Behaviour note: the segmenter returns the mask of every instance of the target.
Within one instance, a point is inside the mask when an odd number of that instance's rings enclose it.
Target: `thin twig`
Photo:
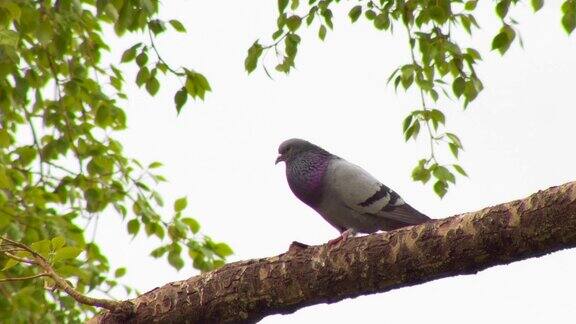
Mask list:
[[[179,72],[170,67],[170,65],[163,59],[158,50],[155,44],[154,40],[154,36],[151,31],[148,27],[148,32],[151,46],[157,57],[159,61],[165,65],[169,71],[178,76],[183,76],[187,75],[183,72]]]
[[[19,257],[9,252],[4,252],[4,254],[10,258],[11,258],[17,261],[28,264],[35,264],[37,263],[33,260],[28,259]]]
[[[6,282],[21,281],[33,279],[41,277],[49,276],[49,274],[45,273],[40,273],[38,274],[25,277],[14,277],[10,278],[0,279],[0,283]]]
[[[77,176],[78,174],[66,168],[49,161],[46,161],[46,165],[47,164],[63,171],[71,175]]]

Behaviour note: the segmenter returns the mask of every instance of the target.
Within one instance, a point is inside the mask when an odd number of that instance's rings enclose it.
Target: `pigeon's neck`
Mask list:
[[[302,154],[288,164],[286,170],[288,182],[293,193],[303,202],[312,207],[316,207],[321,198],[323,179],[327,169],[329,161],[332,157],[328,154],[311,152]]]

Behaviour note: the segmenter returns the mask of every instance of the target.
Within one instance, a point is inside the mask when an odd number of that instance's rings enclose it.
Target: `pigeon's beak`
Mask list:
[[[275,163],[276,164],[278,164],[280,162],[285,161],[284,157],[283,155],[279,155],[276,160]]]

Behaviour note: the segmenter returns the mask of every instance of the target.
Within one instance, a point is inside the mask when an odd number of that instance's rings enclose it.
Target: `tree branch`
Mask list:
[[[253,323],[270,314],[286,314],[309,305],[334,302],[362,295],[378,293],[452,276],[475,273],[490,267],[521,260],[576,246],[576,181],[536,193],[527,198],[447,218],[412,227],[350,239],[342,243],[339,248],[331,249],[326,245],[305,247],[293,244],[288,252],[277,256],[232,263],[216,270],[181,281],[174,282],[148,292],[132,300],[136,311],[129,321],[120,321],[107,311],[88,323],[145,323],[152,322],[175,323],[213,323],[218,322]]]
[[[17,256],[4,250],[5,255],[15,260],[42,268],[43,272],[39,274],[27,277],[1,279],[0,283],[14,281],[33,279],[44,276],[49,277],[55,282],[55,286],[65,292],[79,303],[103,308],[112,311],[118,318],[122,318],[133,313],[134,307],[130,301],[117,301],[90,297],[82,294],[74,289],[65,279],[56,273],[50,263],[41,255],[25,244],[16,241],[0,235],[0,240],[6,245],[14,247],[27,252],[31,255],[31,259]]]

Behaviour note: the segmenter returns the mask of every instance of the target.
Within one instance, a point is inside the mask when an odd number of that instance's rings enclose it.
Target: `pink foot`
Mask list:
[[[349,237],[353,236],[357,233],[352,229],[345,230],[347,231],[342,232],[340,236],[336,238],[329,241],[328,242],[328,246],[331,248],[338,248],[342,242],[346,241],[348,238]]]

